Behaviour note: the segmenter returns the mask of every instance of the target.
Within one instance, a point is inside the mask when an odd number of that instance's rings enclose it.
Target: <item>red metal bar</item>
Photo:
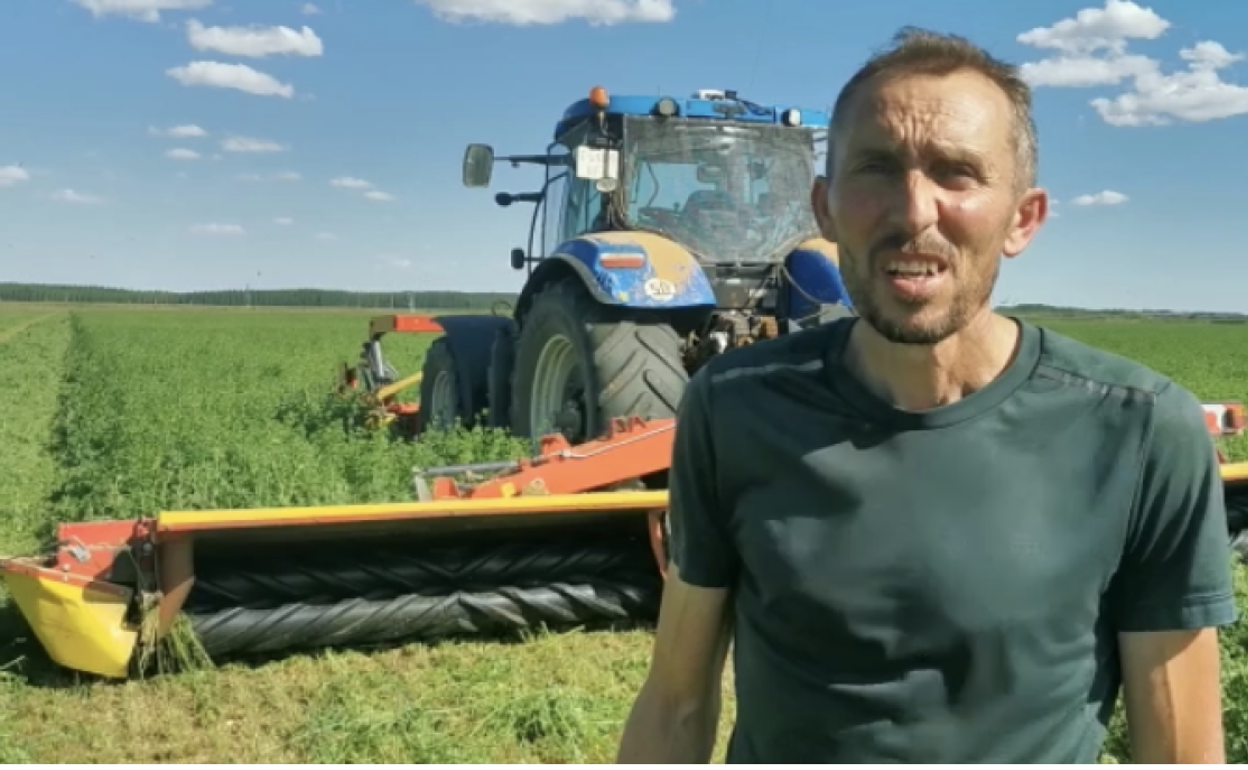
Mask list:
[[[515,470],[465,489],[448,477],[431,479],[430,490],[434,499],[475,499],[534,494],[574,494],[604,489],[669,469],[676,423],[674,419],[650,421],[632,418],[614,420],[607,435],[601,439],[574,446],[559,434],[543,437],[538,457],[520,461]]]
[[[1237,401],[1203,403],[1206,426],[1213,436],[1232,436],[1241,434],[1248,425],[1244,405]]]
[[[57,529],[58,546],[50,565],[64,574],[74,574],[97,580],[107,581],[113,579],[117,559],[125,554],[124,558],[133,561],[120,567],[127,571],[136,570],[143,571],[151,569],[153,522],[147,519],[115,520],[60,524]]]
[[[370,319],[369,328],[370,338],[374,339],[388,333],[443,333],[443,328],[432,316],[412,314],[398,314],[394,315],[377,316]]]

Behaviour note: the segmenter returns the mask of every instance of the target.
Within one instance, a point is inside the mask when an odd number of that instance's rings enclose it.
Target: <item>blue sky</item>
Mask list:
[[[817,0],[324,0],[314,5],[286,0],[2,0],[0,10],[0,281],[68,282],[171,289],[310,286],[355,289],[519,289],[523,276],[508,267],[508,249],[526,242],[529,207],[497,208],[491,193],[532,189],[541,172],[498,167],[493,191],[462,189],[459,165],[465,143],[483,140],[503,152],[541,152],[562,109],[599,84],[613,92],[689,94],[700,88],[737,89],[748,100],[828,106],[854,68],[904,24],[962,33],[1022,65],[1036,87],[1042,182],[1060,203],[1032,248],[1004,265],[998,301],[1248,311],[1248,210],[1248,61],[1248,3],[1163,0],[1141,3],[876,0],[866,3]]]

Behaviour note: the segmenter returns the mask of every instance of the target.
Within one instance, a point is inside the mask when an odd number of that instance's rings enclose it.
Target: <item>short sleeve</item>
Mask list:
[[[1135,509],[1112,595],[1117,630],[1125,632],[1188,630],[1231,624],[1237,619],[1233,585],[1232,562],[1223,490],[1215,447],[1206,427],[1200,402],[1188,391],[1172,383],[1159,393],[1154,409],[1151,434],[1145,450]]]
[[[703,369],[690,380],[679,407],[669,482],[669,519],[671,559],[678,567],[682,581],[703,588],[725,588],[732,586],[736,570],[736,550],[728,528],[729,509],[722,498],[709,399],[709,369]]]

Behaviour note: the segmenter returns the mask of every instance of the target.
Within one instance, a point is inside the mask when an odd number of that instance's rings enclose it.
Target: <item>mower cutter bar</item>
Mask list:
[[[127,678],[140,653],[167,636],[179,614],[187,617],[205,651],[214,656],[343,643],[364,644],[463,633],[653,618],[667,564],[662,518],[668,499],[666,490],[622,489],[669,467],[675,421],[620,420],[600,440],[573,447],[560,437],[543,439],[539,455],[498,466],[440,468],[440,473],[502,471],[502,475],[469,483],[445,476],[419,481],[422,500],[376,504],[161,512],[148,519],[61,524],[55,547],[43,555],[4,560],[0,566],[13,598],[52,660],[68,668],[109,677]]]

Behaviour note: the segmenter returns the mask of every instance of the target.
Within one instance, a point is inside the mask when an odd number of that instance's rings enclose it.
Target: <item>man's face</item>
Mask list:
[[[844,282],[861,317],[891,342],[932,345],[959,331],[988,306],[1002,255],[1015,256],[1026,247],[1048,212],[1045,192],[1021,188],[1010,101],[990,80],[971,71],[944,76],[905,76],[868,83],[858,94],[830,142],[833,162],[831,179],[817,181],[813,201],[824,236],[837,243]]]

